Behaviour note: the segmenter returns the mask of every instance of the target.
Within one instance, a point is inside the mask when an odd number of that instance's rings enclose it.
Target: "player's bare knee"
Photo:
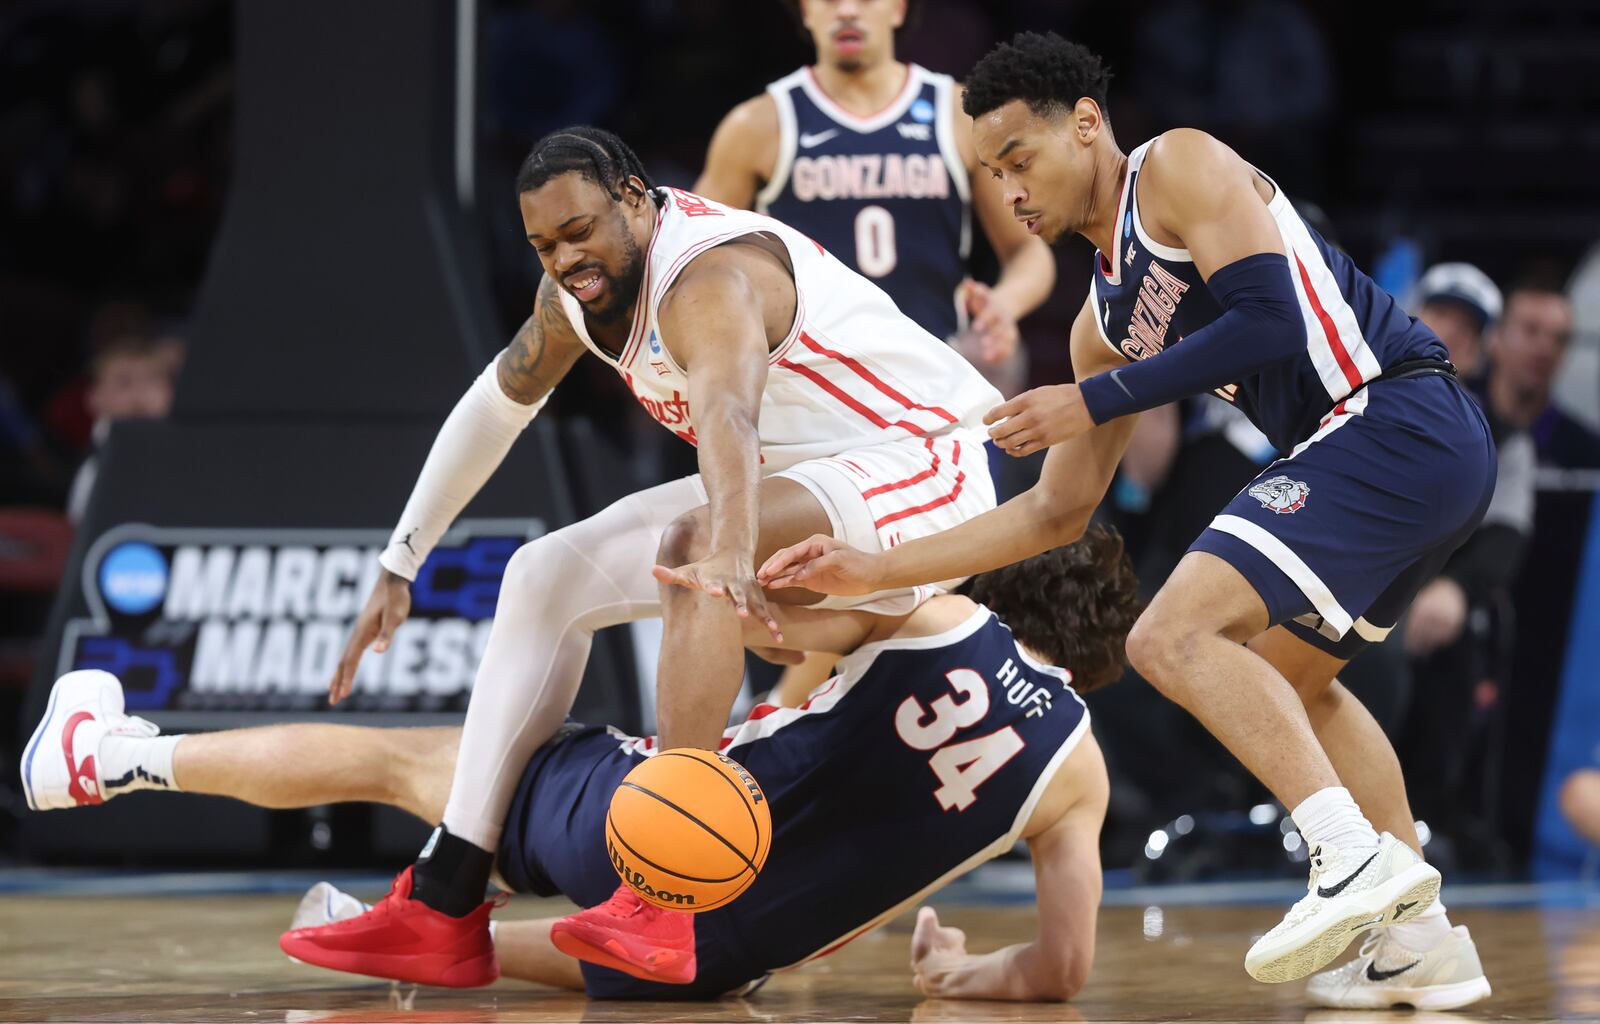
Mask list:
[[[1151,606],[1135,623],[1126,640],[1126,650],[1130,664],[1146,679],[1164,689],[1167,683],[1181,675],[1181,669],[1190,659],[1197,640],[1194,626],[1161,613],[1158,606]]]
[[[709,553],[709,527],[704,507],[681,514],[664,528],[657,554],[657,562],[670,567],[677,567],[696,560]]]

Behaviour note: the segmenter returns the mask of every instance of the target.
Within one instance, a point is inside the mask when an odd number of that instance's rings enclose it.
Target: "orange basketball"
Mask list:
[[[614,867],[641,898],[660,907],[694,913],[722,906],[739,896],[754,880],[770,850],[772,830],[768,804],[753,775],[729,757],[702,749],[682,748],[659,752],[630,771],[613,796],[606,823],[607,848]]]

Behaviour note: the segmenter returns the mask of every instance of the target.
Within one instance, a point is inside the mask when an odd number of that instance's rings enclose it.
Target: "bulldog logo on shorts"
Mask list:
[[[1293,513],[1305,505],[1309,492],[1309,487],[1305,482],[1293,480],[1282,474],[1253,485],[1247,493],[1259,500],[1264,507],[1276,513]]]

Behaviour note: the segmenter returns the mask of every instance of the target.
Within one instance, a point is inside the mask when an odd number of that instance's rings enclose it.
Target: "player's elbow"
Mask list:
[[[734,401],[717,402],[700,417],[700,446],[703,450],[708,443],[714,445],[720,440],[742,445],[759,446],[758,414],[756,410]]]
[[[1034,998],[1040,1001],[1066,1002],[1076,997],[1086,985],[1092,964],[1090,955],[1070,955],[1055,962],[1045,976],[1039,979],[1035,986]]]
[[[1031,512],[1028,518],[1038,531],[1038,536],[1048,541],[1043,551],[1073,543],[1082,538],[1089,524],[1095,508],[1091,505],[1087,506],[1074,500],[1072,496],[1059,493],[1042,482],[1024,494],[1020,499],[1028,502]]]

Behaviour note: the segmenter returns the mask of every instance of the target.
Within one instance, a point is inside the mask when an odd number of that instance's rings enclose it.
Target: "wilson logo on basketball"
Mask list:
[[[694,895],[671,892],[655,888],[644,875],[630,868],[613,842],[608,842],[608,848],[614,867],[622,879],[633,889],[657,904],[674,904],[686,906],[694,906],[696,902]]]
[[[757,804],[764,802],[764,795],[752,775],[734,760],[720,753],[716,755],[738,778],[749,792],[752,803]]]

